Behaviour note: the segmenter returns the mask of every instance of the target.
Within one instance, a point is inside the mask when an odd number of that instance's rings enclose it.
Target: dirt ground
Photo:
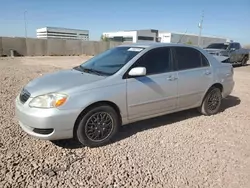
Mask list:
[[[91,149],[80,145],[73,141],[64,141],[56,143],[36,139],[29,136],[20,129],[14,114],[14,100],[20,90],[28,81],[45,73],[72,67],[84,61],[89,57],[28,57],[24,58],[0,58],[0,171],[0,187],[112,187],[164,187],[231,188],[250,188],[250,182],[250,66],[234,68],[236,85],[232,94],[223,101],[221,112],[215,116],[207,117],[201,115],[194,110],[185,111],[132,124],[122,127],[114,143],[103,147]]]

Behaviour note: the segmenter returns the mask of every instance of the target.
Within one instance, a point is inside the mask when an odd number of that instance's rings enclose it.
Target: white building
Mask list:
[[[159,41],[163,43],[187,43],[195,45],[198,45],[199,36],[195,34],[182,33],[174,32],[168,32],[160,31],[158,37],[159,37]],[[218,42],[227,42],[229,39],[225,37],[209,36],[202,35],[200,39],[200,45],[201,47],[205,47],[211,43]]]
[[[187,43],[195,45],[198,45],[198,35],[194,34],[183,33],[173,32],[158,31],[158,30],[149,29],[147,30],[131,30],[127,31],[107,32],[103,33],[103,36],[107,38],[112,41],[125,42],[135,43],[138,42],[152,42],[173,43]],[[203,47],[215,42],[225,42],[229,40],[225,37],[208,36],[202,35],[200,39],[200,46]]]
[[[49,27],[43,27],[45,28],[40,28],[36,30],[37,38],[48,39],[48,38],[59,39],[70,39],[81,40],[88,41],[89,39],[89,31],[87,30],[70,29],[66,28],[50,27]]]
[[[152,42],[157,40],[158,32],[158,30],[149,29],[147,30],[135,30],[123,31],[111,32],[107,32],[103,33],[103,36],[107,38],[111,41],[124,42],[130,42],[134,43],[139,42],[147,42],[152,41]]]

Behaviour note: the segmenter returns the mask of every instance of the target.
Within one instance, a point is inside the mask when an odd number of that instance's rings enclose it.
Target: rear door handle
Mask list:
[[[204,75],[205,74],[206,75],[210,75],[211,73],[211,71],[207,71],[209,70],[205,71]]]

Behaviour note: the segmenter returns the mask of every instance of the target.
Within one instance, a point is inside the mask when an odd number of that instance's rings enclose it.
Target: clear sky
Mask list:
[[[0,0],[0,36],[25,36],[24,23],[24,11],[26,10],[28,37],[35,37],[37,28],[48,26],[61,27],[80,29],[88,29],[90,32],[90,40],[99,40],[102,32],[116,31],[121,30],[146,29],[150,28],[154,29],[170,31],[183,32],[187,29],[187,33],[199,33],[198,24],[200,20],[202,10],[204,10],[204,21],[202,34],[213,35],[229,37],[244,44],[250,44],[250,0]]]

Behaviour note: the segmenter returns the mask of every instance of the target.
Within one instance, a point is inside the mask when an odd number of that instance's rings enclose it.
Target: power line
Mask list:
[[[186,29],[185,33],[182,35],[177,43],[180,43],[182,39],[186,34],[188,29]]]

